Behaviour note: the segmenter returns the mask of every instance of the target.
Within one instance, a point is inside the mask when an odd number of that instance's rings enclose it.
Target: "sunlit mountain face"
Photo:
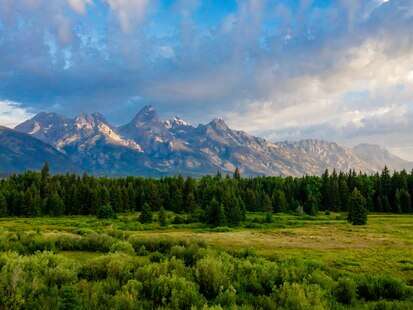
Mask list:
[[[321,175],[326,169],[340,171],[354,170],[369,173],[377,172],[385,166],[397,170],[413,168],[413,163],[401,159],[376,145],[362,144],[354,148],[347,148],[336,143],[319,140],[301,140],[297,142],[273,142],[230,128],[222,118],[216,118],[205,124],[193,125],[178,117],[167,120],[162,120],[153,106],[145,106],[126,124],[119,126],[112,125],[102,114],[96,113],[87,114],[82,113],[72,119],[55,113],[42,112],[16,126],[14,130],[7,129],[0,136],[0,155],[3,147],[8,153],[2,157],[9,158],[8,154],[13,154],[11,161],[20,170],[35,169],[34,163],[25,161],[26,156],[23,152],[19,157],[11,142],[11,135],[21,150],[35,143],[41,145],[66,159],[68,165],[60,170],[71,172],[72,167],[89,174],[114,176],[135,175],[158,176],[180,174],[190,176],[198,176],[220,172],[231,174],[237,168],[245,175],[253,176],[262,175],[300,176],[305,175]],[[32,155],[38,159],[46,151],[39,146]],[[12,173],[13,169],[5,166],[2,173]],[[51,158],[52,164],[61,158]]]
[[[377,144],[406,160],[413,160],[413,37],[413,0],[323,1],[294,1],[246,0],[240,1],[150,0],[0,0],[0,125],[11,128],[37,115],[46,126],[55,113],[59,115],[56,127],[47,131],[23,131],[62,151],[93,152],[84,145],[101,140],[102,151],[114,154],[120,152],[152,167],[154,157],[164,158],[171,148],[180,152],[192,150],[195,137],[202,135],[217,138],[223,129],[221,123],[211,124],[209,120],[223,118],[228,126],[275,143],[279,141],[324,140],[333,141],[349,149],[362,143]],[[130,122],[136,112],[149,104],[158,112],[155,118],[149,110]],[[90,164],[97,169],[104,158],[89,156]],[[229,163],[209,163],[214,167],[222,165],[232,169],[236,161],[228,159]],[[359,149],[358,158],[370,153],[371,148]],[[239,141],[240,137],[224,137],[219,142]],[[279,167],[268,170],[275,174],[283,170]],[[112,166],[113,172],[129,168]],[[182,157],[177,169],[189,159]],[[199,149],[205,146],[206,141],[196,143]],[[267,168],[261,167],[257,171],[267,173]],[[198,166],[196,159],[191,159],[191,165]],[[39,116],[42,110],[50,114]],[[244,160],[254,160],[247,156]]]

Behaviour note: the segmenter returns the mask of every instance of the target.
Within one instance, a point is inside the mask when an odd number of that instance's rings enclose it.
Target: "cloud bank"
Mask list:
[[[108,115],[113,122],[122,123],[143,104],[154,104],[163,115],[179,114],[197,123],[222,115],[232,126],[261,135],[273,140],[315,138],[333,140],[350,145],[364,141],[375,142],[388,147],[413,160],[413,139],[410,134],[413,128],[413,32],[413,0],[319,1],[302,1],[238,0],[218,1],[180,0],[173,1],[123,0],[3,0],[0,7],[0,99],[21,103],[20,108],[32,111],[51,110],[71,115],[83,111],[99,111]]]

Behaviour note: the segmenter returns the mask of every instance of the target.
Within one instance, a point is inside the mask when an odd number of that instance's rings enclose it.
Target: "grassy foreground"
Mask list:
[[[112,220],[100,220],[90,216],[26,218],[0,218],[0,309],[27,309],[44,308],[79,309],[104,308],[133,309],[168,308],[180,309],[218,307],[226,308],[303,309],[413,309],[413,216],[371,214],[367,226],[350,226],[343,215],[335,213],[313,217],[282,214],[273,216],[273,222],[266,224],[259,223],[264,214],[251,213],[243,226],[235,228],[221,227],[212,229],[200,224],[183,224],[160,227],[157,223],[145,224],[138,223],[136,214],[123,214]]]

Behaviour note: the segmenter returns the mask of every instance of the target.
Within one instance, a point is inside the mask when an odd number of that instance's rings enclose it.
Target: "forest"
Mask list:
[[[181,177],[148,178],[136,177],[116,178],[70,175],[51,175],[47,163],[40,172],[27,172],[23,174],[11,176],[0,181],[0,216],[24,216],[97,215],[101,217],[110,217],[123,212],[143,212],[142,221],[151,221],[151,211],[171,211],[178,214],[175,220],[179,222],[203,222],[215,226],[236,226],[245,219],[246,212],[263,212],[272,213],[287,212],[301,214],[316,215],[318,211],[331,212],[347,212],[357,202],[368,212],[403,213],[413,213],[412,205],[413,187],[413,171],[409,173],[405,171],[391,173],[387,168],[375,175],[357,174],[354,170],[347,173],[327,170],[322,176],[284,177],[265,177],[241,178],[238,168],[231,177],[227,175],[206,176],[198,179]]]
[[[325,172],[322,176],[284,177],[242,177],[237,169],[232,175],[207,176],[197,179],[178,176],[155,179],[135,177],[117,178],[51,174],[47,163],[40,172],[29,172],[4,178],[0,182],[0,309],[298,309],[413,309],[413,235],[412,207],[413,173],[384,171],[375,175],[356,174],[353,170],[347,173]]]

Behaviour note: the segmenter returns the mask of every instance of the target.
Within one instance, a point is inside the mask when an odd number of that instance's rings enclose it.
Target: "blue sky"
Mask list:
[[[78,113],[99,111],[115,124],[123,124],[145,104],[152,104],[166,118],[176,114],[196,124],[221,116],[233,127],[275,140],[313,138],[332,140],[348,145],[364,142],[371,142],[386,146],[403,157],[413,159],[413,118],[412,114],[413,84],[413,23],[413,0],[343,0],[337,1],[297,0],[293,1],[247,0],[1,0],[0,5],[0,124],[11,126],[40,111],[53,111],[72,116]]]

